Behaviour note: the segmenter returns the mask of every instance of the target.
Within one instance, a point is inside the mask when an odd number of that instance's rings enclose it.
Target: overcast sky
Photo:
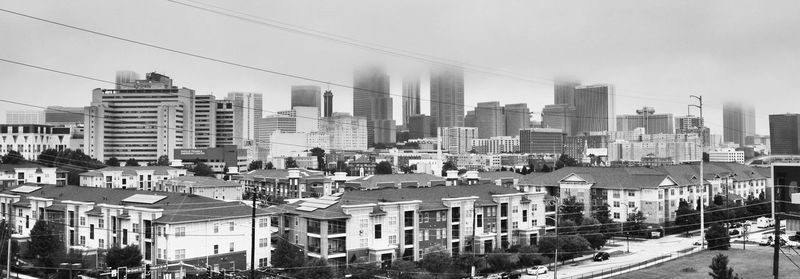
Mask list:
[[[758,134],[768,134],[768,114],[799,111],[796,81],[800,75],[800,1],[340,1],[291,1],[221,1],[215,4],[227,9],[372,44],[457,62],[492,72],[468,70],[465,77],[467,111],[481,101],[526,102],[535,113],[553,101],[552,77],[571,74],[585,84],[610,83],[617,87],[617,114],[631,114],[642,106],[653,106],[656,111],[684,115],[690,94],[701,94],[705,98],[707,123],[714,134],[721,134],[722,102],[728,98],[756,105]],[[161,0],[127,1],[5,1],[0,8],[153,44],[274,71],[351,85],[353,65],[372,60],[388,64],[392,75],[392,94],[401,95],[401,74],[411,71],[427,72],[428,63],[228,17]],[[195,89],[197,93],[223,96],[231,91],[263,92],[265,114],[288,109],[290,85],[315,83],[203,60],[123,42],[0,12],[0,58],[22,62],[112,81],[116,70],[156,71],[170,76],[178,86]],[[111,85],[0,62],[0,98],[43,106],[88,106],[93,88],[107,88]],[[352,89],[333,86],[335,111],[352,112]],[[4,120],[6,110],[31,109],[0,102],[0,120]],[[401,119],[400,97],[394,96],[395,121]],[[422,99],[429,99],[428,81],[423,78]],[[423,113],[429,114],[427,103],[423,102]]]

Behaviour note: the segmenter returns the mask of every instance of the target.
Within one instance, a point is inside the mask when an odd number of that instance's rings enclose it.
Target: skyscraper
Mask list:
[[[575,88],[580,85],[579,81],[569,78],[560,77],[555,79],[554,86],[554,104],[564,104],[575,105],[574,93],[575,95]]]
[[[741,145],[751,144],[745,141],[748,136],[755,136],[755,111],[753,106],[737,102],[730,101],[723,103],[723,138],[724,142],[732,142]]]
[[[571,136],[576,135],[577,121],[576,114],[577,114],[575,106],[567,104],[555,104],[551,105],[546,105],[542,111],[542,127],[545,128],[561,129],[566,135]]]
[[[385,69],[378,66],[357,68],[354,73],[353,111],[353,115],[357,117],[365,117],[367,121],[368,144],[371,146],[377,143],[394,143],[396,135],[395,132],[396,126],[393,119],[393,104],[390,95],[390,81]]]
[[[402,86],[403,94],[403,113],[402,111],[403,119],[403,126],[404,124],[407,128],[409,124],[409,117],[413,115],[417,115],[421,113],[420,108],[420,81],[419,77],[404,77]]]
[[[432,122],[432,117],[425,115],[419,115],[409,115],[409,121],[407,125],[409,132],[409,139],[416,139],[427,138],[435,135],[435,128]]]
[[[196,95],[194,112],[195,110],[195,148],[208,148],[217,147],[216,134],[216,109],[217,105],[215,95]]]
[[[470,111],[466,111],[466,116],[465,114],[464,121],[465,127],[477,127],[476,113],[475,110],[468,110]]]
[[[148,73],[145,80],[138,80],[131,84],[133,89],[95,89],[92,93],[92,104],[84,109],[85,118],[84,153],[102,161],[112,157],[122,159],[133,158],[142,162],[155,162],[159,156],[166,155],[173,159],[175,148],[194,148],[195,144],[195,115],[194,111],[195,93],[193,89],[174,87],[169,77],[156,73]],[[147,90],[139,90],[135,88],[147,88]]]
[[[430,84],[430,113],[437,123],[438,127],[460,127],[464,126],[464,80],[463,69],[442,67],[431,71]]]
[[[478,138],[485,139],[492,137],[502,136],[505,135],[505,116],[503,112],[504,109],[500,106],[499,102],[482,102],[478,103],[475,109],[476,117],[476,122],[478,129]]]
[[[698,116],[691,115],[679,116],[675,118],[675,134],[688,134],[693,133],[701,136],[703,143],[704,147],[708,148],[714,146],[713,142],[711,139],[710,130],[708,127],[704,127],[702,119]]]
[[[575,88],[574,99],[576,111],[577,133],[581,133],[603,131],[608,131],[612,132],[616,129],[615,120],[615,95],[613,85],[603,84],[599,85],[579,86]]]
[[[331,117],[333,113],[333,95],[331,91],[327,89],[323,95],[324,101],[324,117]]]
[[[306,107],[316,107],[318,111],[322,110],[321,101],[321,90],[319,86],[311,85],[296,85],[291,87],[291,107],[292,109],[297,106]],[[319,117],[319,112],[318,112],[316,117]]]
[[[769,116],[771,154],[784,155],[800,155],[800,114],[778,114]]]
[[[255,135],[257,134],[255,130],[256,125],[255,124],[256,119],[263,117],[263,97],[261,93],[243,92],[229,92],[227,98],[229,100],[240,101],[242,106],[241,125],[242,132],[241,133],[243,144],[247,144],[249,142],[255,141]],[[244,148],[243,145],[239,148]]]
[[[519,136],[519,129],[526,129],[530,127],[530,111],[526,103],[520,103],[516,104],[507,104],[504,111],[505,117],[505,136]]]
[[[115,89],[131,89],[136,81],[139,80],[139,74],[133,71],[127,70],[120,70],[116,72],[115,81],[116,85]]]
[[[637,109],[635,115],[621,115],[616,117],[616,126],[618,131],[630,131],[636,128],[641,127],[645,128],[646,134],[670,134],[674,133],[672,114],[655,114],[655,110],[651,107],[644,107],[641,109]]]
[[[529,129],[524,129],[520,130],[519,142],[520,144],[520,152],[525,153],[552,154],[561,154],[564,150],[564,135],[560,129],[542,128],[531,128]]]

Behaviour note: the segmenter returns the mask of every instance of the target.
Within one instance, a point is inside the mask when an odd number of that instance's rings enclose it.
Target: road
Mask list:
[[[558,278],[566,278],[573,276],[596,272],[638,263],[661,256],[694,247],[694,242],[697,242],[700,238],[696,232],[693,237],[686,238],[683,234],[667,236],[659,239],[643,240],[630,241],[630,253],[626,253],[628,248],[624,239],[615,238],[613,243],[601,250],[613,254],[609,260],[601,262],[594,262],[590,260],[573,263],[568,262],[558,267]],[[757,229],[759,230],[748,234],[748,240],[757,241],[761,238],[762,234],[770,232],[770,229]],[[551,279],[555,278],[553,271],[538,276],[538,279]],[[523,275],[523,278],[532,279],[537,277],[536,275]],[[739,238],[732,238],[732,245],[737,245],[733,241]],[[742,242],[737,242],[739,246]]]

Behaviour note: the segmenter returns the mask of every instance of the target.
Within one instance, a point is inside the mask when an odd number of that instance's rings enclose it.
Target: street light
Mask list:
[[[700,189],[700,228],[700,237],[701,249],[705,249],[705,227],[704,220],[705,222],[704,213],[705,187],[703,171],[703,165],[704,159],[702,153],[701,154],[700,166],[699,171],[700,175],[699,179]],[[702,95],[698,96],[694,95],[690,95],[690,99],[693,98],[698,100],[699,105],[691,104],[687,105],[690,107],[695,107],[699,109],[700,113],[700,135],[701,149],[704,153],[705,148],[704,143],[704,138],[705,130],[704,132],[703,109],[703,102]]]
[[[549,217],[545,216],[545,218],[549,218],[554,220],[555,222],[555,233],[556,243],[554,257],[554,279],[557,279],[558,263],[558,249],[559,245],[558,224],[558,218],[560,207],[560,198],[558,197],[554,197],[554,200],[556,208],[556,212],[555,217]]]

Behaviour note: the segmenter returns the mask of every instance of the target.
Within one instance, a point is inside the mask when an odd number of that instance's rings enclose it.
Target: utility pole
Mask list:
[[[7,275],[6,279],[10,279],[10,272],[11,254],[11,241],[12,239],[10,235],[9,236],[8,244],[7,261],[7,269],[6,271]]]
[[[257,203],[256,205],[257,197],[257,189],[259,188],[254,184],[252,192],[252,206],[251,231],[251,266],[250,264],[251,272],[251,279],[256,279],[255,262],[255,255],[256,249],[255,251],[256,231],[256,211]]]
[[[705,188],[703,168],[704,162],[703,154],[705,149],[704,142],[704,131],[703,108],[703,102],[702,95],[698,96],[694,95],[690,95],[690,98],[694,98],[699,101],[699,105],[691,104],[688,106],[693,107],[697,107],[700,111],[700,131],[701,153],[700,168],[699,172],[700,176],[699,178],[700,190],[700,233],[701,238],[700,240],[702,250],[705,248],[705,233],[704,202],[706,193]]]

